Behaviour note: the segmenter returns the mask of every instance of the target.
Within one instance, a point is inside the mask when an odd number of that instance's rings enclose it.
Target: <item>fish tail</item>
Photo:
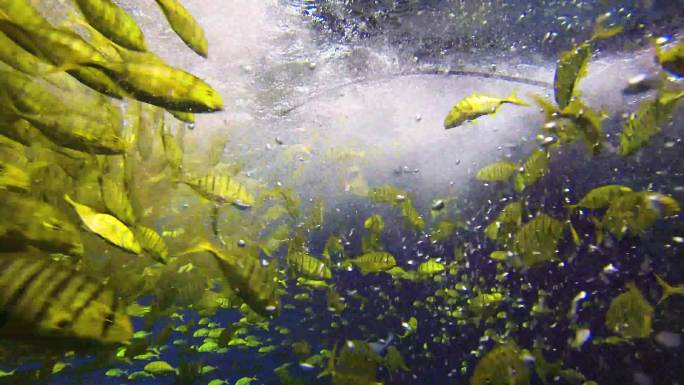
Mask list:
[[[672,295],[674,291],[674,288],[669,284],[661,277],[657,274],[655,274],[657,282],[661,287],[663,292],[660,299],[657,304],[659,304]]]
[[[517,90],[513,90],[512,94],[509,97],[505,102],[506,102],[523,106],[529,106],[529,104],[523,100],[518,97],[518,95]]]

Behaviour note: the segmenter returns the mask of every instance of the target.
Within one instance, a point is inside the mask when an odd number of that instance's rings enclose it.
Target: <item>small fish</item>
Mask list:
[[[144,62],[126,62],[122,63],[110,62],[101,66],[120,86],[138,100],[164,108],[181,112],[211,112],[220,111],[223,107],[223,102],[220,94],[203,80],[183,70],[162,63]]]
[[[146,364],[143,369],[144,371],[154,375],[164,375],[173,373],[177,373],[177,369],[176,369],[167,362],[165,361],[153,361]]]
[[[29,28],[5,17],[1,12],[0,14],[0,30],[20,46],[29,52],[48,61],[55,66],[66,69],[75,67],[80,65],[100,67],[107,65],[108,61],[100,52],[77,34],[69,30],[52,27],[48,25],[34,25]]]
[[[561,109],[565,108],[570,102],[573,96],[576,95],[576,87],[579,82],[587,73],[587,66],[589,58],[591,54],[592,44],[585,42],[570,50],[561,53],[556,69],[554,79],[554,83],[555,99],[558,105]]]
[[[133,333],[130,320],[124,313],[125,306],[114,292],[101,283],[81,273],[46,259],[42,259],[4,256],[0,263],[0,306],[3,310],[3,322],[0,326],[0,339],[25,340],[48,344],[61,341],[71,345],[89,341],[101,343],[123,343],[132,338]]]
[[[525,161],[519,173],[515,175],[514,186],[516,191],[520,192],[533,185],[542,177],[547,174],[549,166],[550,154],[547,150],[538,149],[534,151],[530,155]]]
[[[144,251],[148,253],[155,260],[163,264],[168,264],[169,254],[166,244],[156,231],[148,227],[138,224],[133,227],[133,231],[136,237],[136,239],[139,243]]]
[[[618,152],[625,157],[635,153],[649,142],[653,136],[660,132],[662,126],[670,120],[675,106],[678,101],[684,97],[684,92],[670,91],[662,91],[658,96],[652,99],[647,99],[641,103],[637,112],[630,115],[624,126],[619,138],[619,145]]]
[[[122,189],[122,183],[115,181],[112,177],[105,175],[100,175],[98,179],[103,200],[108,211],[127,225],[134,225],[137,221],[136,217],[128,197],[128,191],[123,187]]]
[[[141,51],[146,51],[146,46],[143,33],[133,18],[122,8],[110,0],[76,0],[77,5],[88,22],[96,29],[114,42],[126,48]]]
[[[360,270],[363,275],[366,275],[370,273],[375,273],[387,271],[396,265],[395,258],[390,254],[386,252],[370,252],[353,259],[346,260],[343,265],[352,264]]]
[[[482,116],[495,113],[500,106],[507,103],[522,106],[528,106],[528,103],[518,98],[515,93],[507,98],[499,98],[475,93],[459,101],[450,111],[444,121],[444,128],[449,129],[460,125],[468,121],[470,121]]]
[[[504,182],[510,180],[511,176],[518,172],[520,167],[516,164],[512,162],[504,160],[490,164],[480,169],[477,174],[476,178],[481,181],[492,182]]]
[[[632,189],[626,186],[620,185],[603,185],[605,186],[600,186],[589,191],[577,204],[568,206],[568,209],[583,208],[594,210],[603,208],[609,206],[611,202],[620,197],[633,191]]]
[[[246,190],[244,186],[231,177],[224,175],[214,175],[210,174],[205,176],[197,178],[179,180],[180,182],[189,186],[195,191],[205,198],[212,201],[220,204],[225,203],[229,203],[234,205],[239,208],[247,208],[252,206],[256,203],[254,197]]]
[[[424,275],[432,275],[437,274],[444,271],[446,268],[444,264],[437,261],[433,259],[427,261],[420,264],[417,269],[417,273]]]
[[[631,192],[623,195],[611,202],[604,216],[600,222],[598,227],[607,230],[616,237],[620,239],[629,232],[632,234],[639,234],[645,231],[654,224],[657,220],[675,215],[681,210],[678,202],[670,196],[654,192]]]
[[[619,295],[612,300],[606,315],[606,319],[605,323],[609,330],[619,334],[626,338],[644,338],[649,337],[652,331],[653,309],[641,292],[633,282],[627,284],[627,291]]]
[[[186,44],[189,47],[199,55],[206,58],[208,54],[207,41],[201,27],[193,17],[178,0],[155,0],[162,10],[168,21],[171,27]]]
[[[142,249],[131,230],[127,226],[111,215],[99,213],[88,206],[78,203],[65,194],[64,199],[74,208],[88,230],[121,249],[136,254],[140,254]]]
[[[513,244],[516,254],[520,256],[525,267],[532,267],[557,258],[557,247],[563,233],[564,227],[563,222],[544,214],[540,213],[533,219],[522,226],[515,234],[513,240]]]
[[[523,361],[520,349],[512,342],[504,344],[498,345],[484,355],[478,362],[470,379],[470,385],[522,385],[530,383],[530,375],[529,370]]]
[[[0,250],[9,252],[24,251],[30,246],[49,252],[54,252],[77,256],[83,256],[84,249],[78,229],[70,222],[67,216],[55,207],[34,198],[13,192],[0,190],[0,212],[13,214],[9,216],[4,216],[0,221]]]
[[[321,261],[310,255],[304,252],[296,252],[294,253],[288,253],[287,258],[288,266],[294,271],[296,275],[307,279],[316,280],[326,280],[331,278],[331,273],[330,268]]]
[[[662,294],[660,300],[659,298],[658,304],[662,303],[666,299],[673,295],[684,295],[684,284],[673,286],[667,283],[663,278],[656,274],[657,283],[661,286],[662,290]]]
[[[265,317],[274,317],[280,312],[280,300],[275,281],[276,275],[276,264],[272,264],[267,268],[262,267],[259,259],[251,256],[237,256],[226,254],[208,242],[204,241],[176,256],[201,252],[208,252],[214,256],[224,274],[227,283],[234,289],[236,293],[252,310]]]

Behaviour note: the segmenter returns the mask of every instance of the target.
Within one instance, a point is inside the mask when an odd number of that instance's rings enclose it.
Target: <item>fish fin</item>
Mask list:
[[[595,227],[595,241],[597,245],[601,245],[603,243],[605,236],[602,223],[598,218],[592,217],[590,218]]]
[[[673,287],[669,284],[661,277],[657,274],[655,274],[657,282],[661,287],[663,292],[657,304],[659,304],[672,295],[673,291]]]
[[[529,106],[529,103],[526,102],[518,97],[517,90],[514,90],[510,96],[506,99],[505,98],[504,103],[509,103],[516,104],[522,106]]]
[[[573,241],[574,242],[576,246],[580,246],[582,242],[580,237],[573,225],[570,221],[567,221],[569,229],[570,230]]]

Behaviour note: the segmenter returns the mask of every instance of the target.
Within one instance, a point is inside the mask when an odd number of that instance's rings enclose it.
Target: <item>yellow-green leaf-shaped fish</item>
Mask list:
[[[134,226],[133,230],[137,240],[145,252],[149,253],[152,258],[159,262],[164,264],[168,263],[169,253],[166,245],[164,241],[154,229],[138,224]]]
[[[29,28],[7,19],[0,14],[0,31],[4,32],[7,36],[27,51],[37,56],[45,59],[56,66],[73,67],[78,65],[95,66],[103,66],[108,64],[103,55],[95,48],[77,34],[69,30],[45,26],[34,25]]]
[[[619,153],[624,156],[632,155],[649,142],[652,137],[660,132],[660,126],[668,121],[677,102],[684,97],[684,92],[664,91],[658,98],[645,101],[641,103],[638,111],[630,116],[626,123],[620,136]]]
[[[496,219],[485,228],[485,233],[488,238],[492,240],[497,241],[502,244],[507,245],[511,239],[513,234],[516,232],[521,225],[522,221],[522,217],[523,207],[521,202],[512,202],[505,206]]]
[[[590,43],[584,43],[579,46],[567,51],[561,53],[556,69],[554,80],[555,99],[558,105],[561,109],[565,108],[576,93],[576,87],[579,82],[587,73],[587,66],[592,47]]]
[[[684,42],[680,42],[673,47],[667,50],[663,50],[658,46],[656,46],[656,56],[658,61],[664,69],[678,76],[684,76]]]
[[[476,178],[481,181],[494,182],[501,182],[508,181],[514,173],[518,171],[519,166],[514,163],[509,161],[504,160],[497,162],[488,165],[480,169],[477,174]]]
[[[223,106],[221,95],[208,84],[201,79],[183,70],[159,63],[142,63],[128,62],[126,63],[109,63],[106,67],[109,73],[121,86],[138,100],[158,106],[180,112],[212,112],[221,110]]]
[[[21,193],[29,192],[31,185],[31,181],[27,172],[22,168],[10,163],[4,163],[0,163],[0,190],[6,190]]]
[[[271,264],[269,268],[262,267],[259,259],[251,256],[235,256],[227,254],[205,241],[179,255],[200,252],[208,252],[215,257],[224,274],[227,282],[241,299],[253,310],[262,316],[269,317],[275,316],[279,313],[280,301],[275,281],[276,275],[275,264]]]
[[[482,357],[477,364],[470,380],[470,385],[529,385],[530,381],[530,373],[522,358],[522,354],[519,348],[513,342],[497,346]]]
[[[476,93],[461,100],[453,107],[444,120],[444,126],[446,130],[460,125],[468,121],[470,121],[482,116],[495,113],[500,106],[507,103],[523,106],[529,106],[526,102],[518,98],[514,92],[509,98],[499,98]]]
[[[31,75],[45,74],[54,69],[52,65],[30,53],[20,46],[16,44],[13,40],[8,37],[4,33],[0,32],[0,60],[18,71]]]
[[[115,120],[115,115],[105,108],[93,108],[87,112],[81,112],[61,102],[57,96],[53,94],[42,85],[19,72],[13,71],[0,71],[0,98],[9,109],[9,114],[28,121],[40,130],[49,139],[58,144],[71,149],[99,154],[122,154],[125,150],[125,145],[117,135],[117,125],[121,123]]]
[[[533,185],[543,176],[548,172],[549,162],[549,154],[547,151],[539,149],[532,152],[523,165],[521,172],[516,175],[514,183],[515,190],[519,192],[524,190],[524,189]]]
[[[114,42],[126,48],[141,51],[146,51],[146,46],[143,34],[134,19],[122,8],[110,0],[75,0],[87,21],[97,30]]]
[[[154,375],[163,375],[167,374],[176,373],[176,369],[167,362],[165,361],[152,361],[144,366],[143,370]]]
[[[381,234],[384,228],[384,223],[380,215],[374,214],[367,218],[364,222],[364,226],[370,233],[375,234]]]
[[[112,177],[104,175],[99,178],[101,194],[106,207],[109,212],[127,225],[131,225],[136,224],[137,220],[129,199],[127,190],[121,187],[122,185],[113,180]]]
[[[31,4],[30,0],[0,0],[0,10],[10,19],[19,24],[27,27],[36,25],[43,26],[49,25],[45,19]]]
[[[617,333],[626,338],[647,338],[652,332],[653,308],[633,282],[627,284],[627,291],[619,295],[611,301],[609,308],[606,315],[606,325],[612,332]]]
[[[556,259],[558,252],[557,247],[563,233],[564,226],[562,222],[544,214],[538,214],[536,217],[521,227],[516,233],[514,237],[513,244],[515,251],[522,259],[522,263],[527,267],[533,267],[546,261],[552,260]]]
[[[396,372],[400,370],[405,371],[410,371],[398,349],[392,345],[387,348],[387,352],[385,358],[384,357],[386,367],[390,373]]]
[[[377,273],[387,271],[396,265],[396,260],[390,253],[384,252],[369,252],[371,253],[364,254],[356,258],[347,260],[344,264],[351,264],[358,268],[364,276],[370,273]]]
[[[77,271],[46,259],[4,256],[0,261],[0,306],[3,310],[3,321],[0,327],[0,338],[47,344],[75,346],[82,342],[115,343],[126,343],[133,335],[132,326],[129,318],[124,312],[126,307],[112,290],[108,289],[104,284]]]
[[[239,208],[249,208],[255,204],[254,197],[246,190],[244,186],[231,177],[224,175],[214,175],[210,174],[205,176],[193,179],[181,180],[180,182],[186,184],[203,197],[211,201],[218,203],[229,203],[234,205]]]
[[[673,295],[677,295],[684,296],[684,284],[681,284],[674,286],[671,285],[667,282],[660,276],[656,274],[657,283],[661,286],[662,290],[662,294],[660,300],[659,298],[658,305],[664,301],[668,298]]]
[[[140,254],[143,250],[131,230],[123,223],[113,216],[107,214],[99,213],[89,207],[73,201],[68,195],[64,195],[65,200],[74,208],[88,230],[98,235],[107,241],[124,250],[136,254]]]
[[[420,264],[417,269],[418,273],[425,275],[433,275],[445,271],[445,265],[433,259],[429,259],[429,260]]]
[[[626,193],[612,201],[601,222],[602,226],[619,239],[623,237],[628,231],[632,234],[636,235],[644,231],[654,224],[656,220],[677,214],[681,210],[678,202],[671,197],[666,195],[654,192],[633,192],[631,193]]]
[[[610,203],[624,195],[632,192],[632,189],[626,186],[620,185],[605,185],[593,189],[586,194],[577,204],[568,206],[570,208],[585,208],[594,210],[603,208],[608,206]]]
[[[178,0],[155,0],[165,15],[170,26],[185,43],[189,47],[198,54],[203,57],[207,57],[208,53],[208,45],[202,29],[200,25]]]
[[[0,251],[23,251],[28,246],[32,246],[48,252],[53,252],[79,256],[83,255],[83,245],[77,228],[71,223],[66,215],[54,207],[37,199],[27,196],[12,192],[0,190],[0,213],[11,213],[11,215],[4,215],[0,220]]]
[[[164,150],[165,155],[168,163],[171,168],[176,171],[181,171],[183,164],[183,157],[184,153],[182,148],[176,137],[173,136],[165,127],[162,123],[161,128],[161,139]]]
[[[287,260],[289,266],[294,271],[296,275],[309,279],[316,280],[326,280],[331,278],[331,272],[328,266],[324,263],[316,258],[304,252],[296,252],[294,253],[288,253]]]

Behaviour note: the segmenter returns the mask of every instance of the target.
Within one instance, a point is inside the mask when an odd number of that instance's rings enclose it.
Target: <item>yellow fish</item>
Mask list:
[[[460,125],[468,121],[470,121],[482,116],[495,113],[500,106],[507,103],[523,106],[529,106],[526,102],[518,98],[514,92],[509,98],[499,98],[476,93],[459,101],[450,111],[444,121],[444,128],[449,129]]]
[[[0,306],[3,310],[3,321],[0,325],[0,338],[41,343],[76,345],[80,342],[123,343],[132,338],[133,332],[130,320],[124,312],[126,307],[114,293],[103,284],[70,268],[45,259],[5,256],[0,261]]]

